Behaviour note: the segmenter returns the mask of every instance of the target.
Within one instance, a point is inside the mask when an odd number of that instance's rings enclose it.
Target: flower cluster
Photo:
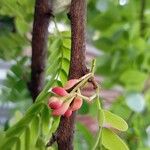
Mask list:
[[[72,92],[69,93],[66,91],[72,88],[79,83],[80,83],[80,80],[78,79],[72,79],[68,81],[67,81],[66,85],[63,87],[56,87],[52,88],[51,92],[55,95],[51,97],[48,102],[48,106],[53,110],[52,113],[52,115],[56,116],[60,116],[63,115],[67,117],[70,117],[71,116],[73,111],[78,110],[80,108],[81,108],[83,101],[81,97],[75,92],[72,93]]]

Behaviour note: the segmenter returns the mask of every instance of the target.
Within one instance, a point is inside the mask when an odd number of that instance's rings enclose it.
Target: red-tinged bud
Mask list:
[[[48,102],[48,106],[52,109],[56,109],[60,108],[62,104],[62,100],[61,100],[56,97],[51,97]]]
[[[72,79],[68,81],[67,82],[64,87],[65,90],[66,88],[66,90],[71,88],[80,81],[78,80],[80,79]]]
[[[60,96],[67,96],[68,94],[68,93],[64,88],[60,87],[54,87],[53,89],[52,87],[52,92]]]
[[[70,103],[66,102],[64,103],[63,103],[61,107],[57,109],[53,110],[52,115],[57,116],[59,116],[64,115],[67,110],[68,110]]]
[[[69,109],[65,112],[64,116],[68,117],[69,118],[72,114],[72,109],[71,108],[67,108]]]
[[[76,98],[75,97],[71,106],[72,111],[74,111],[80,109],[83,103],[83,100],[81,98],[77,97]]]

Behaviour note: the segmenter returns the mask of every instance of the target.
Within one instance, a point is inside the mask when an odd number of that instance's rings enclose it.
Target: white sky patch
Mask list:
[[[0,69],[0,80],[4,80],[6,78],[7,74],[7,71],[9,70],[4,69]]]
[[[57,27],[60,32],[64,31],[69,30],[69,27],[66,25],[62,23],[57,23]],[[54,22],[51,22],[48,28],[49,33],[53,33],[56,32],[56,27]]]
[[[127,4],[128,2],[128,0],[119,0],[119,4],[122,6]]]
[[[99,31],[95,31],[93,37],[91,38],[95,41],[98,40],[100,36],[100,32]]]
[[[108,8],[108,1],[106,0],[102,0],[104,1],[97,1],[96,6],[97,10],[98,10],[102,12],[106,12]]]

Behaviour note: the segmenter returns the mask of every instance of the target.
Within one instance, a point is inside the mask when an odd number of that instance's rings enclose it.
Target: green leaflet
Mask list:
[[[70,39],[71,35],[71,31],[65,31],[61,32],[61,34],[64,40],[65,39]]]
[[[62,43],[61,39],[57,38],[59,39],[55,39],[52,43],[48,49],[50,52],[50,53],[47,63],[48,67],[47,67],[48,69],[50,65],[51,66],[53,63],[58,62],[57,58],[58,60],[60,56],[60,51],[62,44]]]
[[[43,103],[36,103],[32,105],[28,110],[25,116],[16,124],[12,127],[6,131],[6,136],[8,137],[17,135],[21,134],[22,131],[23,133],[24,128],[29,124],[32,119],[33,119],[34,115],[38,114],[40,112],[44,105]]]
[[[41,92],[36,101],[44,101],[47,94],[47,92],[50,88],[52,85],[56,85],[61,82],[62,83],[58,85],[62,85],[67,81],[69,69],[70,60],[69,62],[70,56],[70,49],[66,48],[66,47],[70,47],[70,42],[65,42],[65,46],[63,42],[65,38],[63,39],[59,38],[54,39],[56,38],[52,39],[52,42],[49,47],[50,55],[48,59],[48,63],[46,73],[49,77],[51,77],[50,81],[47,84],[42,92]],[[68,38],[67,39],[68,41]]]
[[[31,138],[34,138],[34,136],[31,137],[31,132],[29,127],[27,127],[25,131],[25,149],[28,150],[29,150],[31,146],[30,147]]]
[[[20,135],[19,139],[20,138],[20,141],[21,141],[21,150],[26,150],[26,143],[25,142],[26,141],[26,128],[23,133]],[[27,127],[26,127],[27,128]]]
[[[67,58],[63,58],[62,65],[63,70],[68,74],[69,70],[70,62]]]
[[[14,14],[12,15],[17,16],[21,18],[23,17],[21,13],[20,12],[20,11],[17,6],[18,5],[14,5],[16,4],[12,1],[4,0],[1,2],[6,6],[4,8],[6,9],[2,9],[1,12],[1,13],[5,13],[4,14],[8,11],[8,15],[9,15],[12,14],[10,15]]]
[[[12,126],[17,122],[23,117],[23,115],[20,111],[16,110],[18,111],[15,111],[15,113],[13,117],[11,118],[9,122],[10,126]]]
[[[68,73],[70,60],[70,52],[68,39],[65,41],[65,45],[64,47],[62,40],[64,39],[55,39],[51,46],[50,47],[50,53],[49,58],[47,62],[48,65],[47,70],[47,74],[50,79],[45,86],[42,92],[41,92],[37,98],[35,103],[28,109],[26,113],[20,121],[6,131],[6,133],[5,137],[1,146],[4,147],[9,142],[13,144],[14,144],[14,148],[24,150],[31,149],[29,148],[36,149],[45,149],[45,141],[47,138],[43,139],[41,147],[36,147],[41,140],[38,139],[40,139],[39,135],[41,134],[45,136],[53,135],[51,134],[55,132],[59,124],[60,118],[60,117],[53,118],[53,123],[50,123],[50,111],[47,106],[43,102],[47,101],[50,94],[48,91],[52,86],[57,84],[60,85],[64,84],[67,80]],[[19,139],[15,141],[15,137]]]
[[[71,39],[69,38],[67,38],[63,40],[63,43],[64,47],[70,49],[71,47]]]
[[[14,136],[18,136],[19,137],[22,133],[22,132],[24,133],[25,130],[25,135],[23,133],[22,138],[25,140],[25,141],[23,145],[25,144],[25,147],[29,147],[30,145],[30,130],[28,126],[31,120],[32,120],[31,125],[32,130],[31,135],[31,136],[35,138],[31,139],[33,140],[32,143],[35,143],[37,139],[36,135],[37,136],[38,136],[39,130],[39,117],[35,116],[36,113],[40,112],[41,109],[43,105],[42,103],[37,103],[33,105],[27,112],[23,119],[20,120],[17,124],[6,131],[6,137],[10,137],[10,140],[14,138]],[[3,147],[5,144],[8,140],[5,138],[4,144],[2,144]],[[24,135],[25,137],[25,139],[23,137]],[[34,116],[34,120],[33,118]]]
[[[45,106],[41,113],[41,119],[42,131],[43,135],[48,135],[50,128],[50,110],[47,106],[46,104]]]
[[[46,75],[50,75],[53,74],[54,70],[56,69],[57,71],[57,68],[60,68],[61,60],[61,58],[59,57],[57,57],[53,60],[56,60],[52,62],[54,63],[51,63],[49,67],[48,67],[46,71]]]
[[[63,50],[63,55],[64,57],[62,58],[65,58],[69,60],[70,62],[70,53],[71,55],[70,49],[67,48],[63,46],[62,48]]]
[[[36,103],[32,105],[28,110],[26,114],[27,115],[35,115],[39,112],[40,112],[43,107],[44,107],[44,103]]]
[[[45,146],[45,142],[44,141],[40,136],[37,140],[36,146],[34,150],[46,150]]]
[[[8,149],[13,147],[16,142],[18,142],[19,138],[14,136],[14,137],[7,138],[5,141],[0,147],[1,150],[8,150]]]
[[[55,80],[55,82],[54,86],[58,86],[62,87],[63,85],[61,81],[57,80]]]
[[[109,150],[129,150],[129,148],[127,146],[122,140],[119,136],[110,130],[105,128],[103,128],[102,133],[102,142],[103,146]]]
[[[30,125],[31,135],[32,139],[32,143],[31,143],[33,147],[34,147],[36,143],[40,133],[40,116],[38,115],[36,115],[33,119]]]
[[[62,46],[62,42],[61,39],[57,37],[57,38],[52,41],[52,42],[53,43],[49,42],[48,50],[50,51],[50,55],[48,59],[48,60],[53,61],[50,59],[54,58],[53,55],[54,55],[58,56],[55,54],[58,53],[58,49],[59,51],[61,44]]]
[[[15,146],[15,150],[21,150],[21,142],[20,138],[19,138]]]
[[[18,33],[20,33],[22,35],[26,33],[27,31],[28,33],[29,28],[29,24],[23,19],[19,17],[16,17],[15,22],[16,28],[17,26]]]
[[[4,131],[0,131],[0,142],[1,140],[0,144],[0,148],[3,143],[4,138],[5,136],[5,132]]]
[[[54,117],[53,120],[52,126],[49,133],[50,137],[51,137],[54,132],[55,134],[55,132],[58,127],[60,121],[60,117]]]
[[[125,71],[120,75],[120,80],[126,87],[128,89],[132,91],[132,90],[135,91],[139,91],[143,89],[144,85],[145,82],[148,77],[148,75],[144,72],[134,69],[129,69]]]
[[[121,131],[126,131],[128,128],[128,126],[126,122],[120,117],[114,114],[109,111],[105,110],[103,110],[105,118],[104,125],[105,123],[107,127],[107,125],[110,126],[112,128],[114,128]]]
[[[54,80],[57,74],[57,71],[59,70],[55,70],[52,76],[51,77],[51,78],[47,83],[42,91],[38,96],[36,99],[36,103],[37,101],[38,103],[44,101],[46,101],[44,100],[48,97],[49,93],[48,91],[52,85],[53,85],[55,81]]]
[[[15,125],[17,126],[12,127],[7,131],[6,132],[6,137],[19,136],[20,136],[20,135],[24,130],[26,127],[25,125],[19,126],[20,125]]]
[[[62,68],[59,73],[59,77],[61,81],[62,85],[63,85],[67,82],[67,78],[68,76],[66,72],[65,72]]]

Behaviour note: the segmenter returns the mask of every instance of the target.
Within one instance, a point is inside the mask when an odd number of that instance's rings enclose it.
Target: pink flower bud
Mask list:
[[[64,103],[63,103],[61,107],[57,109],[53,110],[52,115],[57,116],[64,115],[67,110],[69,107],[70,103],[66,102]]]
[[[64,87],[65,90],[72,88],[73,86],[79,82],[79,79],[72,79],[68,81],[67,82]]]
[[[48,102],[48,106],[52,109],[56,109],[60,108],[62,104],[62,100],[59,100],[56,96],[55,98],[54,96],[50,98]]]
[[[72,111],[74,111],[80,109],[83,103],[83,100],[81,98],[77,97],[75,99],[74,97],[73,104],[72,102],[71,107]]]
[[[64,116],[69,117],[72,115],[72,109],[71,108],[67,108],[69,109],[65,112]]]
[[[64,88],[60,87],[54,87],[53,89],[52,87],[52,92],[60,96],[67,96],[68,94],[68,93]]]

